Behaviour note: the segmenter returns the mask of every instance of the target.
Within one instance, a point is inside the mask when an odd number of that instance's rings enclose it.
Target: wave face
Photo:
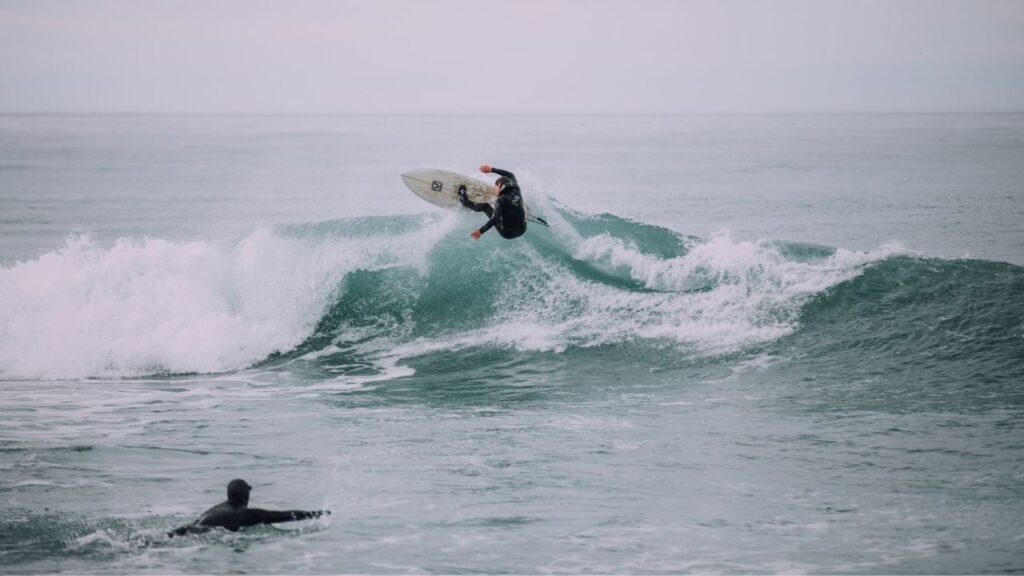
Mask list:
[[[533,227],[521,240],[509,242],[490,235],[475,243],[467,235],[476,221],[460,214],[363,218],[260,229],[232,242],[173,242],[155,239],[121,241],[104,249],[85,237],[70,238],[64,248],[0,271],[0,374],[7,379],[65,379],[177,373],[219,373],[356,348],[361,356],[395,363],[407,357],[481,347],[552,353],[595,347],[656,347],[675,357],[707,356],[784,343],[826,352],[830,346],[850,354],[879,354],[896,346],[909,356],[950,341],[942,335],[958,334],[964,343],[948,353],[978,359],[976,347],[1001,350],[991,362],[1005,362],[1009,350],[1020,350],[1023,319],[1018,305],[1024,292],[1024,275],[1018,267],[975,261],[936,261],[916,258],[894,245],[865,253],[795,244],[737,241],[724,234],[703,240],[609,215],[582,216],[560,206],[548,206],[552,228]]]
[[[782,370],[811,379],[831,390],[820,397],[819,408],[848,409],[854,401],[864,410],[905,411],[927,409],[955,411],[1024,404],[1024,393],[1019,384],[1024,378],[1024,268],[1009,264],[974,260],[943,260],[893,256],[866,268],[862,274],[811,299],[801,312],[801,330],[779,344],[791,360]]]

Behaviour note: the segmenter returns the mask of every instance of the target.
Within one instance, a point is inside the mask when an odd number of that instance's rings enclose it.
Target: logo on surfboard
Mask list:
[[[434,180],[431,185],[431,190],[438,192],[442,190],[443,185],[441,181]]]

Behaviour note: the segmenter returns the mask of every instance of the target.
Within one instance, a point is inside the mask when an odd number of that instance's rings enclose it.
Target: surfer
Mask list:
[[[203,533],[214,527],[221,527],[236,532],[239,528],[262,524],[278,523],[315,518],[331,513],[323,510],[311,511],[292,510],[288,511],[273,511],[247,507],[251,486],[241,479],[234,479],[227,486],[228,500],[217,505],[204,512],[201,517],[191,524],[177,528],[168,533],[168,537],[181,536],[192,533]]]
[[[495,191],[497,196],[493,208],[489,203],[483,202],[479,203],[471,201],[467,196],[465,185],[458,187],[458,195],[461,205],[476,212],[484,212],[489,218],[485,225],[471,233],[471,237],[475,240],[492,227],[496,228],[498,232],[503,238],[512,239],[519,237],[526,231],[526,223],[525,210],[520,188],[513,173],[486,165],[482,165],[479,170],[484,173],[495,173],[500,175],[495,184]]]

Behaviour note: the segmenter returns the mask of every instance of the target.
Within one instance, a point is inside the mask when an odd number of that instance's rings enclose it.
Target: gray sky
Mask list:
[[[639,113],[1024,110],[1024,0],[694,0],[422,0],[328,1],[178,0],[0,1],[0,112],[512,113]]]

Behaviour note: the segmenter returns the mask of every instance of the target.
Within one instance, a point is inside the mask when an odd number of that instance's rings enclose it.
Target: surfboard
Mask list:
[[[404,182],[411,191],[424,200],[438,207],[455,210],[462,208],[457,196],[457,192],[460,185],[466,185],[468,198],[476,203],[486,202],[492,205],[495,199],[494,186],[476,179],[453,171],[438,169],[415,169],[406,172],[401,175]],[[535,215],[528,206],[524,205],[527,221],[548,226],[547,222]]]

